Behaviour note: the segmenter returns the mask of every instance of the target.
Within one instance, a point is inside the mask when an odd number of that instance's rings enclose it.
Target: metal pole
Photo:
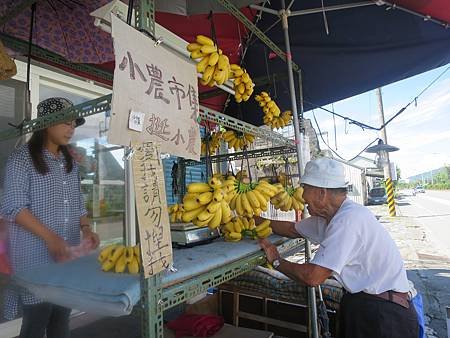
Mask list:
[[[291,101],[291,106],[293,118],[293,122],[298,162],[297,162],[299,174],[303,174],[302,152],[303,154],[302,145],[303,139],[300,130],[295,90],[290,43],[289,37],[288,18],[288,13],[286,10],[285,0],[281,0],[282,7],[280,14],[285,42],[286,54],[286,58],[288,69],[289,88]],[[309,337],[315,338],[319,337],[318,333],[317,314],[315,291],[314,287],[308,287],[309,320]],[[309,241],[307,239],[305,243],[306,260],[309,261],[311,254],[311,249]],[[302,114],[303,112],[303,104],[301,104]],[[301,94],[301,103],[303,100]],[[299,85],[301,89],[301,81]]]

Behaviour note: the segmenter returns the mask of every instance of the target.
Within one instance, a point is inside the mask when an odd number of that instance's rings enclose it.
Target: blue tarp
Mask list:
[[[302,70],[305,111],[315,107],[311,104],[320,106],[341,100],[415,75],[444,65],[450,62],[450,30],[431,22],[425,21],[421,18],[398,10],[386,10],[385,6],[372,5],[364,7],[327,12],[326,16],[330,33],[327,37],[322,13],[298,16],[289,18],[289,27],[293,60]],[[268,59],[270,51],[262,42],[258,41],[251,45],[245,57],[244,64],[253,78],[276,74],[287,77],[287,64],[279,58]],[[265,90],[270,92],[282,110],[290,109],[288,80],[285,78],[275,83],[255,88],[256,93]],[[262,125],[262,111],[252,98],[241,107],[243,120],[258,125]],[[283,33],[280,22],[276,27],[270,30],[266,35],[285,51]],[[321,7],[321,1],[314,0],[294,1],[292,11]],[[277,17],[264,13],[258,27],[263,31],[276,21]],[[233,116],[237,116],[239,110],[233,102],[226,112]],[[352,1],[332,1],[326,0],[325,6],[347,3]],[[281,8],[279,1],[271,1],[271,9]]]

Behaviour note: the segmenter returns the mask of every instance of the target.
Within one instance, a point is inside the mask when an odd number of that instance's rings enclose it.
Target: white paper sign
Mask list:
[[[129,115],[129,119],[128,126],[129,129],[141,132],[143,131],[145,115],[145,113],[139,112],[131,111]]]
[[[198,96],[196,67],[176,54],[168,51],[161,46],[156,46],[151,39],[112,15],[112,35],[114,43],[116,65],[114,75],[111,121],[108,133],[108,143],[127,146],[131,143],[153,142],[160,144],[161,151],[191,159],[199,160],[200,154],[200,133],[197,119],[199,105]],[[130,112],[141,112],[145,116],[141,132],[140,127],[130,123]]]

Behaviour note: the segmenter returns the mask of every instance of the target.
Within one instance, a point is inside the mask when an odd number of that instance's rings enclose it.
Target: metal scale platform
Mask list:
[[[191,223],[170,223],[172,243],[177,246],[186,247],[191,247],[197,245],[208,243],[220,236],[218,229],[210,229],[207,227],[199,227]]]

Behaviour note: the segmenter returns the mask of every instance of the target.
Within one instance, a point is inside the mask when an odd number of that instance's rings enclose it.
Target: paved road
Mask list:
[[[400,211],[402,215],[412,217],[418,222],[422,224],[428,231],[428,235],[430,238],[444,254],[450,257],[450,191],[432,191],[428,190],[424,193],[416,194],[416,196],[411,195],[411,191],[406,190],[402,191],[397,201]]]

